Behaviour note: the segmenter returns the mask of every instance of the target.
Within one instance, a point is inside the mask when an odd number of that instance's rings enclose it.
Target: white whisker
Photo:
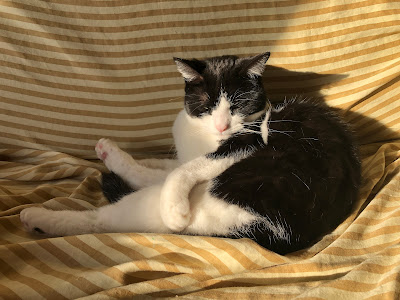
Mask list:
[[[274,133],[279,133],[284,134],[292,138],[294,138],[289,134],[287,133],[290,132],[296,132],[294,131],[281,131],[270,129],[269,128],[269,132]]]
[[[283,122],[295,122],[299,123],[301,121],[291,120],[269,120],[268,123]]]
[[[310,189],[310,188],[299,176],[292,172],[291,172],[294,176],[300,180],[307,188],[309,191]]]

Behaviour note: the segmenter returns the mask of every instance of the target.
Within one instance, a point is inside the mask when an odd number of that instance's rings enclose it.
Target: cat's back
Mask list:
[[[277,106],[271,114],[268,122],[269,138],[269,144],[278,144],[283,143],[287,145],[291,144],[296,147],[300,144],[309,144],[314,141],[319,143],[314,143],[316,147],[325,149],[326,152],[330,152],[332,148],[338,145],[344,145],[346,149],[350,149],[356,152],[356,147],[350,126],[342,119],[337,110],[326,105],[322,100],[305,99],[303,100],[294,100]]]

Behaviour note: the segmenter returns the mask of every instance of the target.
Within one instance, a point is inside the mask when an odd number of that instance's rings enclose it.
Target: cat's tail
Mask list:
[[[130,186],[118,175],[113,172],[110,173],[102,173],[102,190],[104,195],[109,201],[111,203],[117,202],[119,200],[123,197],[136,191]]]

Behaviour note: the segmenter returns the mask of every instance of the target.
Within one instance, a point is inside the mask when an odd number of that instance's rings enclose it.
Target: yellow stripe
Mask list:
[[[102,51],[84,50],[73,48],[60,47],[43,44],[31,41],[27,41],[14,38],[8,36],[3,38],[8,43],[22,47],[72,55],[81,55],[93,57],[122,58],[148,55],[150,51],[152,55],[163,54],[173,54],[177,52],[178,47],[159,47],[149,48],[147,47],[143,49],[122,51]],[[247,41],[247,47],[256,47],[276,45],[293,45],[314,42],[356,33],[379,28],[388,28],[398,26],[400,21],[392,20],[385,22],[381,22],[377,24],[360,25],[350,29],[337,30],[337,31],[324,34],[318,34],[311,36],[282,40],[276,41],[272,40],[266,41],[261,37],[257,40]],[[242,46],[244,41],[238,42],[229,42],[221,43],[216,46],[211,43],[207,43],[197,46],[191,46],[179,45],[179,51],[188,52],[192,52],[202,50],[208,48],[221,50],[234,49]],[[326,64],[330,63],[330,59],[321,59],[311,63],[311,62],[296,64],[287,64],[281,63],[277,66],[286,67],[290,67],[296,69]],[[377,46],[371,48],[370,52],[375,52],[379,49],[385,49],[390,46],[386,45],[385,47]],[[351,58],[360,54],[356,52],[343,56]],[[282,58],[281,53],[276,52],[273,57]],[[396,40],[391,48],[399,44]],[[295,52],[289,57],[296,57]],[[369,52],[362,52],[365,54]]]
[[[164,238],[172,244],[180,248],[193,252],[197,255],[199,256],[207,262],[213,267],[218,270],[219,273],[223,275],[226,274],[232,274],[232,272],[229,267],[224,264],[219,258],[212,253],[206,250],[192,246],[189,242],[182,238],[177,236],[171,235],[163,235]]]
[[[30,287],[44,297],[50,297],[60,299],[69,299],[59,293],[54,289],[50,287],[46,284],[36,279],[31,276],[27,276],[16,272],[6,261],[0,258],[1,264],[0,270],[4,275],[7,279],[13,280],[26,285]]]
[[[26,3],[22,5],[17,2],[11,2],[3,1],[2,5],[33,12],[38,12],[47,14],[51,16],[56,16],[89,20],[117,20],[137,18],[162,16],[165,17],[169,15],[182,15],[191,14],[195,15],[207,13],[242,11],[244,9],[249,10],[253,9],[259,12],[263,9],[270,8],[277,8],[282,5],[287,11],[287,6],[294,6],[298,2],[292,1],[286,3],[278,2],[278,4],[266,2],[248,2],[244,4],[214,5],[206,6],[202,6],[200,1],[200,6],[193,6],[189,8],[168,8],[144,10],[131,12],[124,12],[116,14],[82,13],[78,14],[74,11],[70,12],[53,9],[45,9],[30,5]],[[345,10],[354,10],[370,6],[388,2],[384,0],[379,0],[372,3],[369,1],[362,1],[344,5],[323,6],[316,9],[312,9],[286,14],[279,14],[279,9],[277,15],[268,15],[275,20],[284,19],[294,19],[304,17],[313,17],[330,13],[336,13]],[[314,2],[322,2],[322,0],[318,0]]]
[[[217,38],[235,36],[244,36],[250,34],[254,35],[290,32],[299,32],[311,29],[321,28],[329,26],[334,26],[338,24],[353,23],[357,21],[380,17],[385,17],[398,14],[400,11],[398,8],[393,10],[389,10],[377,11],[340,18],[333,20],[327,20],[316,22],[315,21],[311,24],[301,24],[293,26],[283,27],[285,26],[278,27],[266,28],[262,26],[253,28],[244,28],[241,25],[241,29],[206,32],[198,32],[195,37],[198,39],[202,39]],[[97,38],[92,38],[84,37],[78,38],[74,35],[69,35],[53,33],[51,34],[41,31],[33,30],[29,27],[23,29],[18,27],[7,25],[3,25],[3,30],[7,29],[7,31],[54,40],[64,41],[87,44],[103,45],[107,45],[111,46],[120,45],[138,44],[142,43],[157,42],[168,40],[175,41],[192,39],[191,33],[173,34],[159,34],[140,37],[135,38],[131,37],[118,38],[116,35],[113,40]],[[346,46],[351,46],[348,41]],[[173,28],[175,24],[171,24],[171,28]],[[364,37],[359,40],[365,39]]]

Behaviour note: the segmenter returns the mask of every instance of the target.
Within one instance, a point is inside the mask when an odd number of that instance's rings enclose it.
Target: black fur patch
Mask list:
[[[211,191],[213,195],[240,206],[249,208],[272,221],[283,226],[289,235],[288,239],[278,239],[268,229],[260,230],[256,228],[245,236],[253,239],[266,248],[281,254],[285,254],[311,246],[323,236],[333,230],[348,216],[357,197],[360,183],[360,163],[355,145],[347,125],[326,105],[308,101],[289,102],[282,110],[273,111],[268,122],[269,130],[268,144],[264,146],[260,135],[252,133],[234,136],[225,141],[210,158],[228,156],[238,150],[251,146],[257,150],[250,156],[238,162],[214,179]]]
[[[103,193],[110,203],[112,203],[116,202],[126,195],[127,195],[136,191],[126,183],[121,177],[116,174],[112,172],[110,173],[102,173],[102,189]]]

